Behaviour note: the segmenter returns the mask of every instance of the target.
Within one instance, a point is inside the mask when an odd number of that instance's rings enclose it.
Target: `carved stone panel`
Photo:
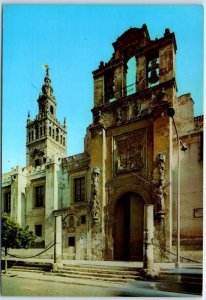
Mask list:
[[[146,159],[146,149],[147,151],[146,142],[146,129],[142,129],[135,132],[125,134],[118,136],[117,135],[114,139],[114,149],[113,153],[114,169],[114,173],[117,175],[126,172],[133,171],[137,171],[142,172],[146,171],[147,166]]]

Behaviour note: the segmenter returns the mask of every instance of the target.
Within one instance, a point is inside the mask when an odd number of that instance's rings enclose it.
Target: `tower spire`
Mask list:
[[[49,76],[49,66],[46,64],[44,64],[43,67],[46,72],[46,75],[44,79],[44,83],[42,87],[42,90],[43,94],[46,98],[50,98],[53,102],[57,102],[55,101],[55,97],[53,95],[53,89],[51,84],[51,80]]]
[[[43,67],[46,72],[46,75],[49,76],[49,66],[46,64],[44,64]]]
[[[56,107],[57,105],[55,96],[53,94],[53,89],[51,84],[51,80],[49,74],[49,66],[45,64],[43,68],[46,74],[45,73],[44,81],[42,87],[42,92],[39,96],[37,100],[39,108],[38,113],[36,117],[33,121],[30,118],[30,113],[28,114],[27,121],[27,165],[37,166],[38,165],[44,163],[46,157],[53,157],[53,155],[58,155],[59,157],[63,157],[66,155],[67,133],[66,125],[60,125],[60,123],[56,117]]]

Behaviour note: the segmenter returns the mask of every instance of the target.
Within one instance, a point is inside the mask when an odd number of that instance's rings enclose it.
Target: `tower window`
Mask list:
[[[44,137],[46,134],[46,126],[44,125],[43,129],[44,127]]]
[[[60,129],[56,128],[56,141],[59,141],[59,130]]]
[[[35,187],[35,207],[40,207],[44,206],[44,196],[45,192],[44,190],[44,186],[42,185],[43,186],[39,186]]]
[[[40,127],[40,137],[42,137],[42,127]]]
[[[38,224],[40,225],[35,225],[35,235],[38,237],[42,237],[42,225]]]
[[[63,137],[63,146],[65,146],[65,137]]]
[[[11,192],[6,192],[4,195],[4,211],[8,213],[11,211]]]
[[[60,135],[60,144],[62,144],[62,135]]]
[[[204,135],[203,137],[203,132],[200,133],[199,148],[199,161],[202,161],[203,159],[203,143],[204,145],[203,139]]]
[[[52,137],[54,140],[55,131],[53,128]]]
[[[29,132],[28,140],[30,143],[31,137],[31,133]]]
[[[42,113],[46,112],[45,111],[45,106],[46,105],[42,104]]]
[[[78,202],[85,201],[85,177],[81,177],[83,178],[78,178],[74,180],[75,189],[74,190],[75,193],[74,198],[75,202]]]
[[[53,106],[51,104],[50,109],[50,113],[53,114],[54,112]]]
[[[114,72],[115,71],[112,70],[108,71],[105,75],[105,98],[106,102],[108,102],[114,98]]]
[[[149,58],[148,56],[147,65],[147,75],[148,87],[152,87],[158,84],[159,84],[159,54],[157,53],[152,53],[152,54]]]
[[[49,127],[49,136],[51,136],[51,127]]]
[[[136,59],[134,55],[132,58],[130,58],[127,64],[127,68],[126,83],[126,94],[127,96],[132,94],[136,92]]]

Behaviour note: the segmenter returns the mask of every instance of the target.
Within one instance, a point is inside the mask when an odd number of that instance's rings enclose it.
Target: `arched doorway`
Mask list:
[[[115,209],[114,237],[114,259],[118,260],[143,261],[143,233],[144,211],[144,202],[142,198],[138,194],[132,193],[126,193],[117,201]]]

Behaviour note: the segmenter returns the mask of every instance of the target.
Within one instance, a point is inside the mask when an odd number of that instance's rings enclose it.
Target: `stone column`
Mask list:
[[[55,242],[54,249],[54,264],[61,263],[62,253],[62,216],[55,216],[55,220],[54,237],[54,244]]]
[[[153,270],[154,262],[154,248],[153,244],[154,232],[154,209],[153,205],[149,204],[146,204],[144,207],[144,244],[143,263],[143,268],[149,270],[147,271]]]

